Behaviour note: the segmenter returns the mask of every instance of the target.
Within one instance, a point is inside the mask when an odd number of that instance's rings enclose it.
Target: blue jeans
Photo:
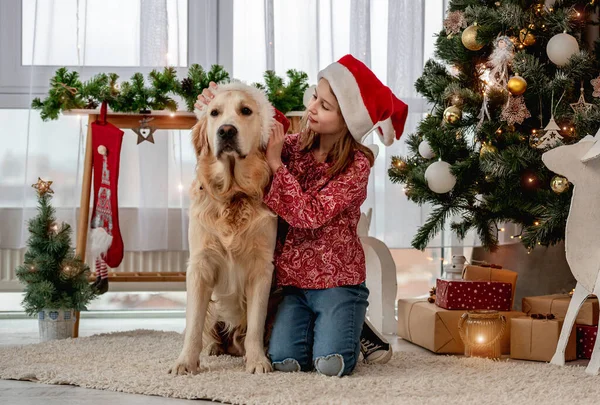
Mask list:
[[[279,306],[269,344],[269,355],[275,369],[281,371],[309,371],[315,368],[320,374],[340,376],[350,374],[356,365],[360,350],[360,337],[368,304],[369,291],[364,283],[359,285],[338,287],[320,290],[312,290],[289,287],[283,287],[283,299]]]

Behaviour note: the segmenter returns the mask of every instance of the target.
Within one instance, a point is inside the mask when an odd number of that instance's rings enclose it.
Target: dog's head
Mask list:
[[[257,88],[238,82],[234,82],[227,84],[221,85],[215,91],[215,96],[204,109],[195,111],[199,119],[198,124],[194,127],[192,141],[196,150],[197,155],[206,152],[213,154],[218,160],[230,157],[237,159],[245,159],[248,155],[265,150],[269,137],[274,114],[274,110],[263,91]]]

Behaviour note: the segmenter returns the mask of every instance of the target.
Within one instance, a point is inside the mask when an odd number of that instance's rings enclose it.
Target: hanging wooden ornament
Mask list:
[[[577,102],[575,103],[571,103],[570,105],[573,110],[575,113],[584,114],[590,112],[594,105],[595,104],[587,103],[584,96],[584,92],[583,83],[580,89],[580,96]]]
[[[149,117],[145,117],[139,121],[141,125],[137,128],[131,129],[138,135],[137,140],[138,145],[143,142],[146,141],[150,142],[154,144],[154,140],[153,135],[156,130],[156,128],[150,126],[147,124],[155,118]]]
[[[562,143],[563,138],[560,134],[560,126],[556,123],[553,115],[552,115],[548,124],[544,129],[544,134],[540,136],[536,146],[535,147],[539,149],[544,149],[548,147],[552,147]]]

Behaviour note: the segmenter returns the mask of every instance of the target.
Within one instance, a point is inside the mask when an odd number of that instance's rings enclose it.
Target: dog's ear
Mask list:
[[[211,150],[208,142],[207,127],[207,123],[206,116],[202,116],[198,121],[192,129],[192,144],[194,147],[197,156],[201,154],[203,149]]]

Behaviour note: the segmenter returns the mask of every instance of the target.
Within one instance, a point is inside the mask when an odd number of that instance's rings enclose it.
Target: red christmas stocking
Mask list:
[[[97,279],[94,285],[99,293],[105,293],[108,289],[108,276],[107,267],[115,268],[121,263],[123,256],[123,243],[119,227],[118,210],[118,182],[121,146],[124,132],[106,121],[106,101],[102,105],[99,119],[92,124],[92,144],[94,179],[94,199],[91,223],[91,248],[95,263],[95,270]]]

